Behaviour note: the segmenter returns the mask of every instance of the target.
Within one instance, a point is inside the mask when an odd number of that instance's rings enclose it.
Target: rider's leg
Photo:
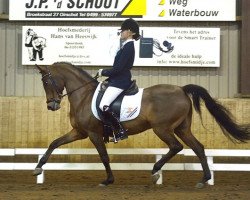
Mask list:
[[[116,126],[118,130],[118,133],[116,134],[116,138],[117,142],[119,140],[127,139],[128,137],[126,133],[126,131],[122,125],[119,119],[115,114],[110,108],[109,106],[104,106],[103,110],[108,116],[114,124],[115,128]],[[112,139],[111,142],[113,141]]]
[[[111,86],[107,88],[104,94],[100,103],[100,104],[99,108],[105,113],[103,114],[108,116],[111,120],[114,124],[114,126],[118,128],[119,132],[117,136],[117,139],[126,139],[127,137],[126,132],[115,113],[110,109],[109,105],[120,95],[123,90],[119,88],[113,87],[112,88]]]
[[[103,112],[103,107],[106,106],[110,106],[110,105],[123,91],[122,89],[110,86],[106,89],[106,90],[102,98],[100,103],[99,107]]]

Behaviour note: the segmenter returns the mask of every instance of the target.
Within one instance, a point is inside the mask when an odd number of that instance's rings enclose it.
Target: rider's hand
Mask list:
[[[98,72],[98,76],[101,77],[102,75],[102,70],[104,69],[99,69]]]

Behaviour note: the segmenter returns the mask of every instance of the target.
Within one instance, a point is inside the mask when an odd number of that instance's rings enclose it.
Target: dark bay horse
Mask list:
[[[141,111],[137,118],[123,123],[125,128],[128,129],[128,135],[132,135],[140,133],[148,129],[152,128],[154,133],[169,147],[169,152],[154,164],[152,171],[153,182],[157,181],[159,177],[158,172],[163,166],[167,162],[180,151],[183,149],[183,145],[177,140],[176,135],[188,146],[195,152],[199,159],[203,169],[203,175],[200,181],[198,182],[197,187],[203,187],[207,181],[211,178],[211,174],[208,165],[204,151],[204,147],[194,136],[191,131],[192,115],[192,101],[196,111],[201,114],[200,100],[204,100],[206,107],[214,118],[221,128],[224,134],[234,141],[239,142],[245,142],[250,140],[250,125],[239,125],[232,119],[229,111],[211,97],[205,89],[197,85],[188,85],[181,87],[172,85],[162,84],[144,89]],[[106,169],[107,177],[100,185],[108,185],[114,183],[114,177],[110,167],[110,163],[105,144],[103,140],[103,130],[101,122],[96,119],[92,113],[91,108],[91,103],[94,92],[99,82],[93,78],[86,72],[68,63],[60,62],[62,63],[55,63],[50,66],[37,66],[42,76],[43,85],[46,93],[47,103],[47,109],[54,111],[60,109],[60,103],[63,96],[66,96],[62,94],[65,87],[70,105],[70,121],[73,128],[70,132],[52,142],[43,156],[39,161],[33,174],[38,175],[42,173],[42,167],[47,161],[53,150],[62,145],[81,139],[89,138],[96,148]]]

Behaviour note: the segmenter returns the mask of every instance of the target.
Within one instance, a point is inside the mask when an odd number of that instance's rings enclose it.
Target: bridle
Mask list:
[[[54,102],[56,103],[60,103],[63,97],[71,95],[72,93],[93,82],[93,80],[92,80],[88,82],[84,85],[82,85],[79,87],[65,94],[63,94],[60,92],[56,83],[52,76],[52,75],[48,67],[46,65],[46,73],[44,75],[43,74],[41,79],[42,81],[42,82],[47,84],[46,80],[45,82],[44,79],[45,77],[49,77],[47,78],[51,81],[53,89],[55,90],[57,94],[59,99],[55,98],[52,98],[46,101],[46,103]]]
[[[53,102],[60,103],[60,102],[63,97],[63,95],[60,91],[59,93],[58,87],[52,76],[52,75],[49,69],[48,68],[47,66],[46,69],[47,73],[43,75],[41,79],[43,83],[47,84],[49,83],[45,81],[44,78],[49,77],[47,78],[51,81],[53,89],[55,90],[59,98],[60,99],[52,98],[46,101],[48,102],[45,103]]]

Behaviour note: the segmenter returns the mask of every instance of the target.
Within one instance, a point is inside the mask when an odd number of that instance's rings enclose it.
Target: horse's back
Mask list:
[[[161,122],[165,123],[169,122],[169,124],[173,124],[174,120],[180,121],[187,117],[192,105],[190,99],[185,93],[182,89],[183,88],[175,85],[163,84],[159,84],[161,85],[157,85],[149,87],[144,89],[142,108],[145,111],[143,111],[148,118],[152,123],[161,123]]]
[[[144,95],[150,97],[154,99],[155,98],[164,98],[166,102],[166,98],[170,99],[177,98],[180,100],[185,100],[189,99],[183,90],[182,87],[174,85],[166,84],[158,84],[144,89]]]

